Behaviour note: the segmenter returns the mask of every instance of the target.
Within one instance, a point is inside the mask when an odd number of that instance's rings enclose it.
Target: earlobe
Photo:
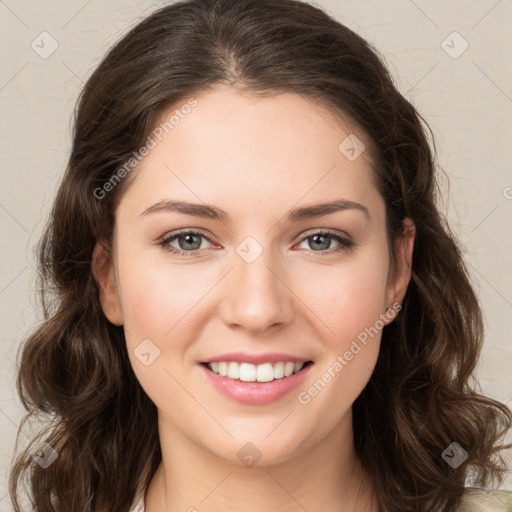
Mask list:
[[[92,271],[99,288],[99,297],[103,312],[109,321],[115,325],[119,326],[123,324],[123,320],[118,291],[116,286],[113,266],[109,258],[103,245],[99,242],[97,242],[93,251],[91,265]]]
[[[395,250],[396,254],[396,258],[392,274],[390,275],[389,292],[389,302],[388,307],[392,307],[395,303],[401,304],[404,298],[411,278],[412,270],[413,251],[416,232],[416,227],[413,221],[409,218],[405,218],[403,222],[403,235],[396,240]]]

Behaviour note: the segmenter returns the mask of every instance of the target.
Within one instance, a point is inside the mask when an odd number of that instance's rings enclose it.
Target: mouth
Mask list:
[[[244,362],[228,361],[206,362],[201,363],[207,370],[220,376],[237,381],[244,382],[249,382],[266,383],[281,379],[285,379],[303,371],[314,363],[309,360],[304,362],[280,361],[274,363],[268,362],[260,364],[255,364]]]
[[[232,353],[217,357],[209,361],[203,361],[199,365],[208,383],[221,394],[229,399],[246,405],[257,406],[268,405],[291,396],[290,393],[305,382],[311,372],[313,361],[284,354],[253,355],[249,354]],[[248,359],[254,361],[249,364]]]

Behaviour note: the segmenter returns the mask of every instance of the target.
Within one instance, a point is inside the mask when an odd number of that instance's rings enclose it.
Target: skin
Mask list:
[[[101,243],[94,250],[94,264],[103,309],[110,322],[124,326],[131,365],[144,390],[157,406],[163,459],[145,495],[146,511],[245,511],[376,511],[376,502],[371,500],[372,483],[357,461],[352,444],[352,404],[370,379],[379,351],[381,331],[306,405],[298,402],[297,393],[308,389],[349,348],[358,335],[404,297],[410,277],[415,229],[409,218],[404,222],[405,234],[396,244],[397,264],[390,259],[385,222],[385,204],[373,182],[370,156],[367,150],[352,162],[337,149],[350,132],[365,140],[365,134],[334,121],[324,109],[296,94],[286,94],[262,98],[222,86],[195,96],[199,104],[146,156],[115,211],[114,262],[108,266]],[[304,384],[270,405],[243,405],[220,394],[206,379],[198,363],[216,355],[238,350],[253,353],[276,351],[311,359],[314,363]],[[217,206],[231,215],[230,223],[168,211],[140,215],[149,207],[167,198]],[[367,207],[369,218],[355,208],[297,222],[284,220],[289,210],[339,199],[351,200]],[[194,256],[180,256],[158,245],[158,240],[184,227],[204,232]],[[341,245],[334,237],[317,246],[309,237],[327,228],[356,242],[350,250],[334,250]],[[143,339],[151,339],[161,354],[147,367],[133,353]],[[235,250],[248,235],[260,243],[262,254],[249,264]],[[261,452],[261,459],[253,467],[245,467],[236,454],[248,441]],[[191,240],[172,241],[174,248],[191,251]]]

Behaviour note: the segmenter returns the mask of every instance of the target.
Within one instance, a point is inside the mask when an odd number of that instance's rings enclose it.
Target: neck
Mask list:
[[[162,461],[151,481],[145,497],[146,512],[212,512],[220,510],[255,512],[263,510],[278,510],[284,512],[295,512],[299,510],[318,510],[352,512],[375,512],[377,508],[373,502],[371,480],[361,467],[353,448],[352,419],[350,414],[323,439],[289,458],[278,463],[248,467],[222,459],[194,443],[170,425],[159,419],[160,440],[162,449]]]

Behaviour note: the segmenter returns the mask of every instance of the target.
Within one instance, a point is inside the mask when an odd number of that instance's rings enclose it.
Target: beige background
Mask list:
[[[395,0],[388,2],[373,0],[323,0],[316,2],[375,45],[383,53],[401,91],[424,115],[435,133],[440,164],[449,176],[450,189],[445,201],[445,210],[460,240],[484,310],[486,325],[486,340],[478,375],[484,392],[512,405],[512,341],[511,328],[512,306],[512,172],[511,167],[512,101],[512,69],[510,60],[512,4],[509,0],[451,0]],[[37,324],[39,317],[35,293],[34,248],[47,215],[57,184],[66,164],[70,146],[71,116],[75,101],[84,81],[112,43],[147,14],[167,2],[134,0],[102,2],[98,0],[0,0],[0,106],[2,115],[0,126],[0,233],[2,244],[0,259],[0,416],[1,442],[0,511],[10,510],[6,482],[17,426],[23,411],[17,400],[14,384],[16,353],[22,339]],[[44,55],[54,44],[59,46],[50,56]],[[505,486],[512,489],[512,477]]]

